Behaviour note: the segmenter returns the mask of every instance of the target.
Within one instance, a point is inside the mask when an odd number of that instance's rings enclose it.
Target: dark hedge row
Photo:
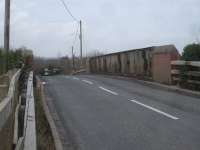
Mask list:
[[[18,49],[14,50],[10,50],[8,54],[8,68],[6,69],[11,69],[13,68],[20,67],[20,66],[24,60],[23,59],[22,50]],[[6,67],[5,68],[6,55],[2,48],[0,48],[0,74],[2,74]]]

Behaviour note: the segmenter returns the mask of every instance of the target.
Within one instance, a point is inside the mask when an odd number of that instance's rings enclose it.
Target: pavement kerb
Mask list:
[[[151,86],[156,88],[165,90],[178,93],[184,95],[193,97],[198,98],[200,98],[200,92],[196,91],[194,91],[186,89],[181,88],[177,86],[174,86],[166,85],[158,83],[146,81],[142,81],[140,80],[138,81],[148,86]]]

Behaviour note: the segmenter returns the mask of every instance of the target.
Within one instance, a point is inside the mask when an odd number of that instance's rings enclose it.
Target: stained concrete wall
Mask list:
[[[153,80],[158,82],[170,84],[171,83],[170,66],[170,62],[171,60],[175,60],[179,58],[179,54],[176,48],[172,45],[167,45],[165,46],[151,47],[145,48],[126,51],[99,56],[90,58],[88,63],[90,72],[93,73],[114,74],[132,76]]]

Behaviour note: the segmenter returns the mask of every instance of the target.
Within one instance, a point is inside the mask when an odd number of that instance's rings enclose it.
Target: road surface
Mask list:
[[[98,75],[89,75],[67,76],[62,76],[50,76],[43,79],[46,83],[45,88],[45,94],[51,98],[60,119],[66,132],[70,131],[71,136],[73,136],[78,149],[83,150],[200,150],[200,99],[190,97],[171,92],[149,87],[130,79],[123,79]]]

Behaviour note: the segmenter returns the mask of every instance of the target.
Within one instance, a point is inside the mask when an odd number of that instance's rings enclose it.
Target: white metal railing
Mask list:
[[[200,84],[200,61],[184,61],[178,60],[180,61],[172,61],[171,64],[172,70],[171,68],[172,82],[178,84],[181,82],[182,82],[182,78],[184,75],[184,78],[185,82],[191,85],[193,85],[197,87],[198,86],[199,88]]]
[[[36,144],[36,130],[35,113],[35,105],[33,91],[33,72],[30,72],[28,80],[27,88],[26,103],[25,111],[24,122],[24,150],[35,150],[37,149]]]
[[[33,88],[33,72],[30,72],[29,77],[27,83],[26,100],[24,116],[24,122],[23,135],[22,137],[18,137],[18,130],[16,126],[18,125],[18,119],[16,119],[15,126],[16,127],[15,130],[16,130],[14,136],[13,143],[16,144],[15,150],[35,150],[37,149],[36,138],[36,130],[35,113],[35,106]],[[16,115],[17,117],[17,112],[18,110],[16,108]],[[19,105],[20,107],[20,103],[19,101]]]

